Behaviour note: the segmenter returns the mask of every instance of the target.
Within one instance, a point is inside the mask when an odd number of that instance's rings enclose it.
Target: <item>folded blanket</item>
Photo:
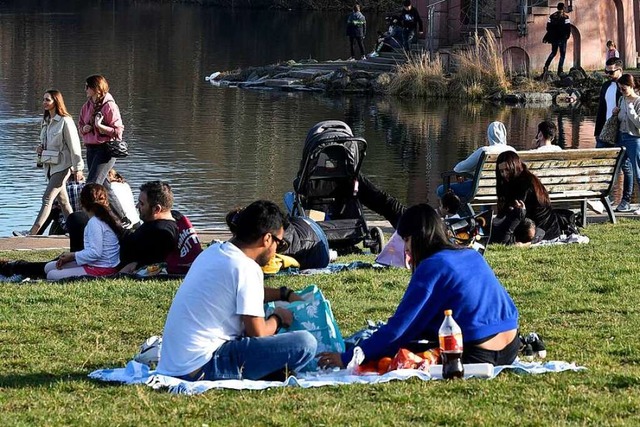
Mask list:
[[[388,382],[394,380],[405,380],[415,377],[425,381],[439,379],[438,376],[417,370],[398,370],[389,372],[383,375],[355,375],[347,370],[319,371],[302,374],[297,377],[289,377],[284,382],[274,381],[228,380],[190,382],[167,376],[157,374],[145,365],[132,361],[127,364],[125,368],[97,370],[89,374],[90,378],[102,381],[111,381],[129,384],[146,384],[155,389],[167,389],[170,393],[191,395],[203,393],[211,389],[260,390],[275,387],[295,386],[305,388],[351,384],[371,384]],[[493,378],[504,370],[513,370],[517,373],[537,374],[567,371],[579,371],[587,369],[571,363],[559,361],[552,361],[544,363],[534,362],[528,363],[517,361],[510,365],[493,367],[493,371],[488,378]]]

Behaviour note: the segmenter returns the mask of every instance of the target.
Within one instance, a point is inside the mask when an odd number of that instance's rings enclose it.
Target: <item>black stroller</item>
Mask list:
[[[363,213],[363,208],[357,196],[357,178],[366,153],[367,142],[362,138],[354,137],[351,129],[346,123],[339,121],[323,121],[312,127],[307,134],[299,170],[294,182],[293,203],[290,210],[292,216],[308,216],[310,210],[317,211],[324,217],[317,222],[326,234],[330,247],[341,253],[352,252],[357,244],[361,243],[373,253],[379,253],[384,245],[384,235],[379,227],[368,228]]]

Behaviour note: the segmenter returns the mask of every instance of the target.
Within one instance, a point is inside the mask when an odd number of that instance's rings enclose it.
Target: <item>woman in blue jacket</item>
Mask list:
[[[408,209],[401,218],[397,230],[405,243],[405,249],[413,274],[403,297],[396,311],[381,328],[370,337],[359,344],[367,360],[376,360],[385,357],[393,357],[400,348],[404,348],[419,340],[437,341],[439,328],[444,318],[444,310],[452,309],[455,320],[461,326],[464,342],[463,363],[490,363],[494,365],[507,365],[512,363],[518,354],[520,343],[518,336],[518,312],[513,301],[482,256],[472,249],[462,249],[450,243],[443,222],[435,210],[427,204],[419,204]],[[354,354],[352,350],[344,353],[321,353],[319,361],[320,366],[346,366]]]

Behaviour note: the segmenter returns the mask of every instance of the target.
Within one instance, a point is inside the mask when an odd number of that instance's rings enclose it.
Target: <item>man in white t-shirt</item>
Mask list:
[[[594,134],[596,141],[596,148],[605,148],[609,146],[602,142],[599,137],[601,131],[605,123],[613,114],[614,108],[618,106],[619,99],[622,95],[618,87],[617,82],[624,72],[622,59],[614,57],[606,60],[605,73],[609,80],[602,85],[599,97],[599,101],[595,124],[595,130]],[[632,210],[630,204],[633,191],[633,174],[630,161],[627,159],[622,163],[623,181],[623,188],[621,200],[615,210],[619,212],[628,212]]]
[[[537,133],[534,139],[536,147],[529,151],[544,152],[551,152],[562,151],[562,148],[554,143],[556,141],[557,129],[556,125],[550,121],[543,121],[538,124]]]
[[[165,322],[158,372],[190,381],[224,379],[283,380],[288,373],[296,371],[308,363],[316,354],[317,341],[308,331],[296,331],[276,335],[278,328],[292,324],[292,312],[279,307],[266,319],[263,304],[269,301],[294,299],[296,295],[286,288],[264,288],[262,268],[277,251],[286,251],[287,243],[283,238],[288,221],[276,204],[266,201],[257,201],[235,214],[226,216],[233,238],[228,241],[212,245],[197,257],[176,294]]]

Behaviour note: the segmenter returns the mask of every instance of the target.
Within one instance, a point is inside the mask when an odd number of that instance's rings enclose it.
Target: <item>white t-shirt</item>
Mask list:
[[[115,182],[110,182],[111,188],[120,203],[126,217],[130,220],[132,225],[138,224],[140,221],[139,214],[135,204],[134,198],[130,187],[127,183]]]
[[[560,146],[551,144],[552,145],[543,145],[537,148],[528,151],[543,152],[558,152],[563,150]]]
[[[606,108],[606,117],[607,121],[612,115],[613,108],[617,106],[616,100],[617,84],[616,82],[611,82],[611,83],[607,90],[605,94]]]
[[[199,368],[209,361],[214,353],[224,342],[236,339],[245,334],[241,315],[264,317],[264,299],[263,272],[257,263],[246,255],[231,242],[213,244],[197,257],[176,294],[168,313],[164,329],[158,372],[165,375],[178,376],[190,373]]]

